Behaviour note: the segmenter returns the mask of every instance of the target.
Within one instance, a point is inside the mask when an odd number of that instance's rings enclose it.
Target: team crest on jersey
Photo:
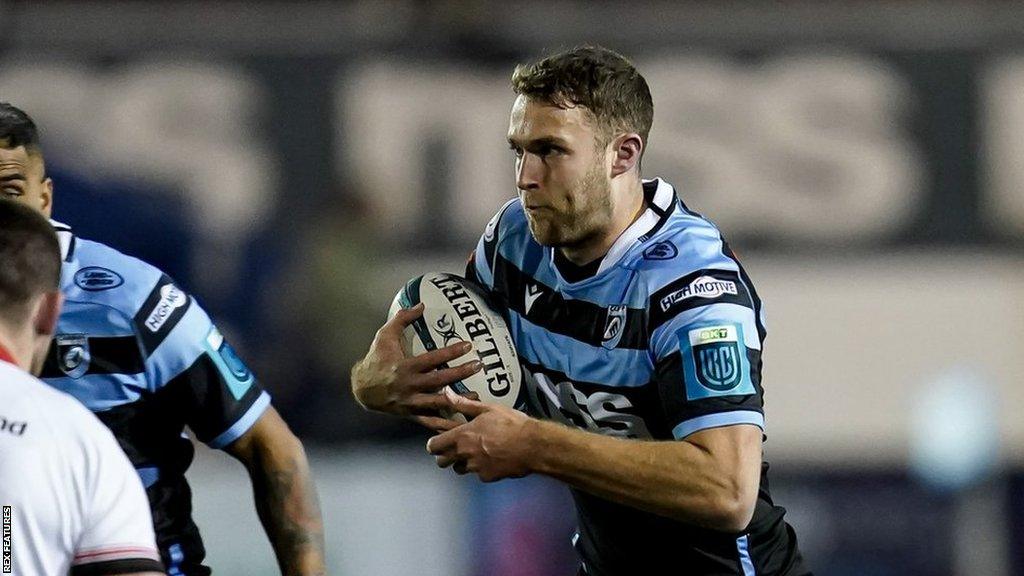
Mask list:
[[[680,350],[683,360],[688,400],[728,395],[745,395],[755,393],[750,377],[749,363],[747,359],[742,328],[739,324],[729,323],[703,326],[694,328],[682,329],[680,336]]]
[[[671,241],[661,241],[647,248],[643,252],[643,258],[647,260],[668,260],[678,256],[678,249]]]
[[[83,334],[62,334],[55,337],[57,360],[60,370],[66,375],[72,378],[78,378],[82,376],[88,371],[91,360],[88,338]]]
[[[113,271],[108,269],[96,266],[88,266],[77,271],[74,276],[74,282],[79,288],[89,291],[101,291],[115,288],[120,286],[124,283],[124,279],[120,275]]]
[[[619,344],[625,325],[627,309],[625,305],[608,306],[607,314],[607,318],[602,338],[602,346],[608,349],[614,349]]]

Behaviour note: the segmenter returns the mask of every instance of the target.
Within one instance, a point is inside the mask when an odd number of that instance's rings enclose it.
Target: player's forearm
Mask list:
[[[267,447],[261,449],[250,471],[253,482],[257,511],[274,549],[282,574],[287,576],[296,575],[308,576],[325,574],[323,526],[316,489],[312,479],[307,459],[300,443],[296,440],[287,446]]]
[[[537,421],[532,433],[532,471],[553,477],[580,489],[613,501],[707,528],[735,532],[742,530],[750,520],[756,495],[756,486],[752,495],[748,486],[725,464],[703,448],[685,441],[640,441],[614,438],[572,429],[552,422]]]

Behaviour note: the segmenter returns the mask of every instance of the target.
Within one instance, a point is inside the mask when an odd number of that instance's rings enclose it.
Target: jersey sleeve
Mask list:
[[[752,424],[764,429],[763,392],[761,385],[761,349],[762,333],[750,290],[739,273],[732,270],[707,269],[696,271],[674,281],[655,292],[650,298],[651,354],[655,362],[655,379],[673,438],[680,439],[705,429],[738,424]]]
[[[195,299],[175,285],[169,277],[163,276],[133,319],[145,357],[145,368],[148,387],[170,401],[170,408],[184,415],[185,421],[199,439],[214,448],[224,448],[249,430],[270,404],[270,397],[257,382],[254,375],[233,349]]]
[[[82,418],[93,418],[82,431],[83,463],[77,470],[85,476],[81,481],[86,493],[83,499],[85,508],[82,519],[83,531],[76,545],[70,574],[74,576],[86,576],[138,572],[164,572],[156,545],[149,503],[138,475],[110,432],[90,415],[84,413]]]

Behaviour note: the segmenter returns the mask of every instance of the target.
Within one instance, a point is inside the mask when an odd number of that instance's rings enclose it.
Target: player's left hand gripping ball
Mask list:
[[[451,466],[460,474],[476,473],[483,482],[491,482],[507,478],[518,478],[531,473],[530,454],[532,444],[529,437],[533,426],[539,423],[523,413],[509,407],[493,404],[487,404],[460,396],[449,388],[444,390],[444,396],[450,404],[450,410],[462,414],[468,418],[469,422],[433,437],[427,441],[427,451],[435,456],[438,466],[443,468]]]

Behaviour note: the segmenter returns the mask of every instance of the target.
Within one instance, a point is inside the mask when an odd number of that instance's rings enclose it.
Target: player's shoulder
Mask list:
[[[658,230],[643,241],[631,254],[627,266],[638,272],[652,294],[677,281],[692,276],[700,277],[705,272],[724,272],[732,276],[739,272],[739,264],[728,248],[718,227],[705,217],[689,210],[681,201],[676,201],[672,211]]]
[[[100,242],[76,237],[74,248],[64,265],[62,288],[68,301],[94,303],[116,309],[126,314],[134,315],[166,276],[160,269],[140,259],[123,253],[118,250]]]
[[[488,223],[484,233],[484,242],[496,241],[500,242],[506,239],[517,237],[521,237],[524,233],[529,234],[529,229],[524,209],[518,198],[513,198],[503,204]]]

